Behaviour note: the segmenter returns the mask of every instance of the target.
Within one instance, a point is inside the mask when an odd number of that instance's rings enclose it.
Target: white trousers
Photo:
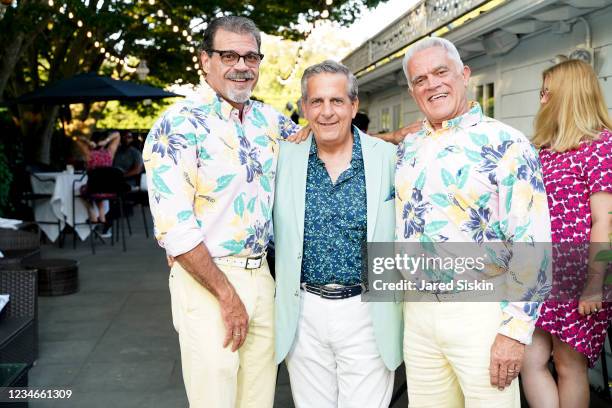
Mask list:
[[[367,408],[388,407],[393,391],[394,372],[389,370],[385,365],[378,350],[374,333],[369,304],[361,301],[361,296],[337,300],[324,299],[316,295],[301,291],[301,312],[295,340],[286,360],[294,402],[297,408],[346,408],[350,407]]]

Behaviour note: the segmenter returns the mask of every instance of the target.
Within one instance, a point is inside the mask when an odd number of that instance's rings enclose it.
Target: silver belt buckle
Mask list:
[[[257,257],[248,257],[246,258],[245,269],[249,270],[252,269],[256,269],[260,267],[262,265],[265,254],[263,254]]]

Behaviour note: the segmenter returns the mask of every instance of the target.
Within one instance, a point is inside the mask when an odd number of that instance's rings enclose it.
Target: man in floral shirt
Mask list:
[[[151,209],[154,219],[156,237],[169,256],[176,258],[169,277],[174,325],[179,335],[183,375],[190,407],[238,407],[243,406],[272,407],[277,367],[274,360],[274,283],[265,260],[266,249],[271,236],[271,221],[279,140],[297,131],[295,124],[269,106],[249,99],[257,81],[261,59],[259,30],[248,18],[229,16],[212,21],[205,30],[200,61],[207,78],[194,97],[176,103],[167,110],[150,131],[145,144],[144,153]]]
[[[495,242],[535,249],[535,243],[547,243],[551,241],[549,215],[540,166],[536,152],[526,137],[518,131],[484,115],[478,103],[468,103],[466,93],[471,70],[464,66],[454,45],[445,39],[429,38],[416,44],[406,52],[403,65],[411,93],[426,118],[420,131],[407,137],[399,147],[396,174],[396,238],[399,242],[416,243],[425,247],[447,242],[445,248],[457,248],[458,243],[469,243],[475,248],[484,248]],[[515,279],[524,292],[514,292],[510,301],[443,303],[443,299],[458,299],[457,294],[423,290],[422,298],[432,302],[405,302],[405,313],[404,349],[410,406],[475,406],[520,407],[518,381],[513,381],[519,375],[525,344],[530,344],[539,306],[537,301],[545,292],[548,251],[530,249],[528,258],[510,254],[504,266],[508,280]],[[492,278],[483,272],[483,279]]]

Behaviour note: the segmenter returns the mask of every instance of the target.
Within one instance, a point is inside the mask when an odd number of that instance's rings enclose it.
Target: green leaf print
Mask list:
[[[512,190],[509,190],[507,195],[506,197],[505,208],[507,213],[509,213],[511,208],[512,200]]]
[[[430,223],[425,226],[424,231],[427,234],[432,234],[437,232],[449,223],[446,221],[440,220],[442,221],[434,221]]]
[[[152,178],[153,183],[155,190],[159,192],[160,193],[168,194],[172,194],[172,191],[170,190],[156,170],[155,169]]]
[[[168,171],[171,167],[168,165],[162,165],[158,167],[154,170],[154,172],[159,174]]]
[[[172,125],[173,127],[177,127],[178,126],[184,122],[186,118],[184,116],[178,115],[180,116],[175,116],[172,121]]]
[[[242,251],[244,247],[245,243],[244,239],[240,241],[230,240],[231,241],[226,241],[221,244],[222,247],[230,251],[232,255],[233,254],[236,254]]]
[[[474,162],[480,162],[482,159],[482,157],[480,153],[476,151],[467,148],[463,148],[464,152],[468,159]]]
[[[254,141],[255,143],[263,147],[267,147],[268,145],[269,140],[266,136],[262,135],[258,136],[254,139]]]
[[[246,193],[241,193],[234,201],[234,212],[241,217],[243,216],[245,206],[243,197]]]
[[[188,220],[193,214],[193,211],[191,210],[186,210],[178,213],[177,216],[178,220],[181,222]]]
[[[183,136],[187,142],[188,145],[191,146],[195,146],[197,143],[197,138],[195,134],[193,133],[186,133],[188,134],[184,134]]]
[[[254,197],[248,202],[247,206],[247,210],[251,213],[254,213],[255,205],[256,202],[256,198]]]
[[[440,193],[436,193],[431,195],[430,194],[430,198],[433,202],[442,207],[447,207],[451,204],[446,194]]]
[[[482,134],[470,133],[470,137],[473,143],[474,143],[479,146],[483,146],[487,144],[488,144],[488,137],[484,134]]]
[[[501,181],[501,184],[504,186],[510,187],[514,184],[515,180],[515,178],[514,174],[511,174],[509,175]]]
[[[465,165],[458,171],[457,176],[457,187],[460,189],[464,187],[468,179],[470,167],[469,165]]]
[[[445,149],[441,151],[436,157],[438,159],[446,157],[450,152],[447,150]]]
[[[271,158],[267,160],[262,167],[263,172],[264,174],[270,172],[271,169],[273,164],[273,159]]]
[[[260,179],[260,183],[262,187],[265,191],[270,193],[272,191],[271,189],[270,182],[268,177],[264,175],[262,175],[258,178]]]
[[[415,188],[422,190],[424,186],[426,175],[425,177],[425,172],[423,169],[420,174],[415,183]]]
[[[453,176],[447,170],[443,168],[441,171],[441,176],[444,183],[446,187],[456,183]]]
[[[255,108],[254,107],[252,111],[254,119],[252,122],[255,126],[259,128],[263,127],[268,126],[267,120],[266,120],[265,116],[261,113],[259,109]]]
[[[263,202],[261,202],[260,205],[262,213],[263,214],[265,218],[270,219],[272,215],[271,212],[271,210],[269,206]]]
[[[491,195],[491,193],[486,193],[482,195],[481,195],[477,201],[476,203],[476,207],[481,208],[486,207]]]
[[[217,186],[214,191],[214,192],[218,192],[224,190],[229,184],[235,176],[235,174],[230,174],[232,175],[226,175],[222,176],[217,179]]]
[[[202,148],[199,148],[198,153],[200,160],[210,160],[212,159],[210,155],[209,155],[207,151],[204,147],[200,147]]]

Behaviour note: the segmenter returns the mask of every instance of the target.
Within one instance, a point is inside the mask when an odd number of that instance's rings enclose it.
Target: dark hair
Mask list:
[[[106,138],[107,132],[103,131],[94,131],[91,136],[90,141],[91,139],[91,142],[97,143]]]
[[[352,125],[356,126],[358,129],[364,132],[367,132],[369,126],[370,120],[366,113],[360,112],[358,112],[352,121]]]
[[[214,47],[214,40],[217,30],[221,29],[239,34],[251,34],[256,41],[259,52],[261,48],[261,35],[259,29],[252,20],[246,17],[236,16],[223,16],[210,22],[204,32],[203,40],[200,47],[200,52],[210,52]]]

